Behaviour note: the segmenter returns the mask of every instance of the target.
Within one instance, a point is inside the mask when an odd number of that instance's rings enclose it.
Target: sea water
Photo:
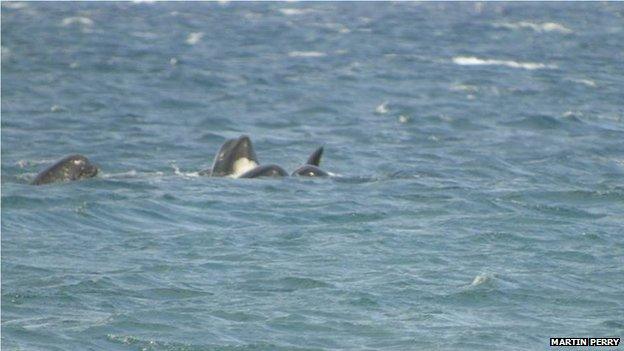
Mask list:
[[[624,3],[149,3],[36,3],[2,2],[2,349],[7,350],[503,350],[549,349],[549,337],[624,337]],[[224,140],[249,134],[261,164],[276,163],[292,172],[320,145],[326,148],[320,167],[334,175],[329,178],[238,179],[201,177],[198,171],[208,168]],[[63,157],[78,152],[102,169],[96,179],[43,186],[28,185],[38,172]]]

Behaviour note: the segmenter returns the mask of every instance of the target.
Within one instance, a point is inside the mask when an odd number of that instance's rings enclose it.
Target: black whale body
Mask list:
[[[283,177],[289,174],[281,167],[274,164],[264,165],[260,165],[249,136],[243,135],[238,138],[229,139],[224,142],[215,156],[212,168],[200,171],[199,174],[207,176],[220,177],[248,178],[269,177]],[[312,153],[305,164],[293,172],[292,176],[328,176],[328,173],[319,168],[320,159],[323,152],[323,147],[320,147]]]

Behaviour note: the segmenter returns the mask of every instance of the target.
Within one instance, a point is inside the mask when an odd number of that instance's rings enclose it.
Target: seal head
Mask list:
[[[64,158],[52,165],[38,174],[31,184],[36,185],[41,185],[55,182],[72,181],[89,178],[96,176],[99,170],[97,166],[93,165],[85,156],[77,154],[75,155],[71,155]]]

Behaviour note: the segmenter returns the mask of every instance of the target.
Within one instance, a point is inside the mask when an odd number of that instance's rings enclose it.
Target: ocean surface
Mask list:
[[[36,3],[2,2],[2,141],[1,308],[2,350],[549,350],[549,337],[624,337],[624,3],[131,3]],[[209,167],[218,148],[226,139],[249,134],[261,163],[276,163],[292,172],[317,146],[326,146],[321,166],[334,175],[330,178],[238,179],[201,177],[196,172]],[[84,154],[102,169],[96,179],[43,186],[29,185],[37,173],[55,161],[74,153]]]

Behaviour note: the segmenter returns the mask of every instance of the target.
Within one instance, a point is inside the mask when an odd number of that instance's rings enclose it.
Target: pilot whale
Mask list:
[[[46,169],[40,172],[32,182],[33,185],[41,185],[56,182],[72,181],[89,178],[96,176],[98,172],[98,167],[94,165],[83,155],[76,154],[65,157]]]
[[[319,168],[320,162],[323,152],[323,147],[320,147],[312,153],[308,159],[305,164],[296,169],[292,174],[292,176],[318,177],[322,177],[329,176],[329,174],[323,170]]]
[[[222,145],[216,155],[211,169],[201,171],[199,174],[217,177],[249,178],[264,177],[276,177],[287,176],[288,174],[282,167],[273,164],[265,165],[260,165],[252,144],[250,139],[247,135],[243,135],[238,138],[229,139]]]

